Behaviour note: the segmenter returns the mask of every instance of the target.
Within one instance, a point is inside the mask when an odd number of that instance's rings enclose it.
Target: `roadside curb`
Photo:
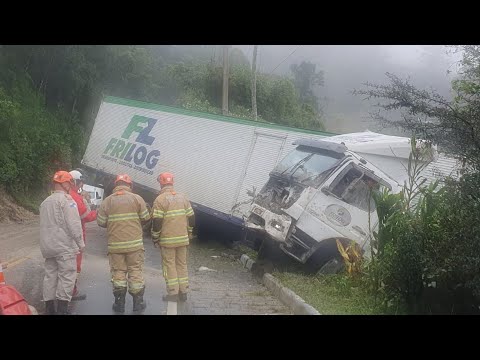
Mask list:
[[[261,279],[262,282],[273,295],[278,298],[281,302],[292,310],[295,315],[322,315],[317,310],[310,305],[306,303],[303,299],[290,289],[282,285],[279,280],[269,273],[264,273]],[[240,259],[240,260],[244,267],[251,271],[255,262],[245,254],[243,254]]]

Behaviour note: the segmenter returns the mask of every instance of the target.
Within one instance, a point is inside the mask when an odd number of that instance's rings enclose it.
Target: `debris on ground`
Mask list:
[[[197,270],[200,271],[211,271],[215,272],[218,270],[211,269],[207,267],[203,266],[202,266]]]
[[[221,256],[231,259],[231,260],[235,260],[240,259],[241,255],[237,255],[229,254],[223,252],[222,251]]]

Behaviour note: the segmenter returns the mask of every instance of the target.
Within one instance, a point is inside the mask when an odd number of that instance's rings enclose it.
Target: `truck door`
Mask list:
[[[247,215],[251,205],[253,192],[255,189],[255,194],[259,192],[263,186],[269,180],[269,174],[278,162],[282,150],[285,142],[286,136],[278,136],[255,131],[255,135],[244,171],[244,176],[239,185],[232,209],[232,215],[240,217]]]
[[[315,226],[309,225],[319,220],[332,228],[346,238],[354,240],[362,247],[366,244],[369,232],[377,226],[378,218],[375,209],[375,204],[371,195],[372,191],[378,191],[383,186],[389,186],[367,169],[358,166],[353,163],[348,163],[324,184],[307,206],[306,211],[298,221],[297,226],[315,239],[320,239],[322,234],[315,234]],[[312,215],[316,219],[311,219]]]

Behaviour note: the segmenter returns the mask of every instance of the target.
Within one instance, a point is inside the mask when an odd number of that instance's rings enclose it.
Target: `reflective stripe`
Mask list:
[[[193,232],[193,227],[187,227],[188,232],[191,233]]]
[[[160,231],[156,232],[152,230],[151,233],[152,236],[158,237],[160,235]]]
[[[166,212],[165,217],[169,217],[184,216],[186,215],[186,213],[185,209],[179,209],[177,210],[171,210]]]
[[[183,214],[185,213],[185,209],[177,209],[175,210],[170,210],[165,213],[167,214]]]
[[[134,247],[141,245],[143,245],[143,239],[138,239],[140,240],[134,240],[123,242],[113,242],[108,244],[108,248],[113,250],[118,249],[126,249]]]
[[[191,207],[185,210],[186,211],[186,215],[189,216],[194,214],[193,210]]]
[[[146,210],[140,214],[140,218],[145,219],[146,219],[150,218],[150,214],[149,214],[148,210]]]
[[[176,279],[166,279],[166,282],[167,286],[177,285],[178,283],[178,278],[174,278]]]
[[[101,215],[97,214],[97,222],[98,224],[102,224],[102,225],[106,224],[107,220],[107,218]]]
[[[118,214],[112,214],[108,216],[109,221],[111,219],[118,218],[126,216],[138,216],[138,214],[136,213],[122,213]]]
[[[154,210],[153,213],[153,218],[164,218],[164,212],[161,210]]]
[[[160,242],[163,244],[173,244],[187,242],[189,240],[187,235],[183,236],[167,238],[160,238]]]
[[[113,286],[116,287],[127,287],[127,281],[125,280],[112,280]]]
[[[186,278],[178,278],[178,283],[181,284],[187,284],[188,282],[188,277],[184,277]]]
[[[144,282],[132,282],[129,284],[129,288],[132,290],[139,290],[143,288],[144,286]]]
[[[108,217],[108,221],[111,222],[123,221],[128,220],[139,220],[139,217],[137,213],[129,213],[127,214],[119,214],[111,215]]]

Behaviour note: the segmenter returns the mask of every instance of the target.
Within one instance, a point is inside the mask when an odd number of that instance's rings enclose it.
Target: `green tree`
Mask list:
[[[323,71],[316,72],[316,65],[312,63],[303,61],[302,63],[298,64],[292,64],[290,67],[291,72],[293,73],[294,79],[294,83],[299,93],[300,101],[304,104],[309,104],[314,107],[318,110],[318,99],[314,93],[316,87],[324,85],[324,75]]]
[[[371,114],[375,119],[384,124],[402,129],[440,146],[445,152],[453,154],[462,159],[476,170],[480,170],[480,46],[476,45],[460,46],[456,49],[463,52],[462,67],[459,78],[452,82],[453,100],[448,100],[432,89],[418,89],[408,80],[401,79],[395,75],[387,73],[389,83],[384,85],[367,83],[364,89],[354,91],[354,94],[361,95],[368,99],[378,99],[377,110]],[[387,114],[391,110],[400,110],[402,114],[401,118],[395,119],[389,118]]]

